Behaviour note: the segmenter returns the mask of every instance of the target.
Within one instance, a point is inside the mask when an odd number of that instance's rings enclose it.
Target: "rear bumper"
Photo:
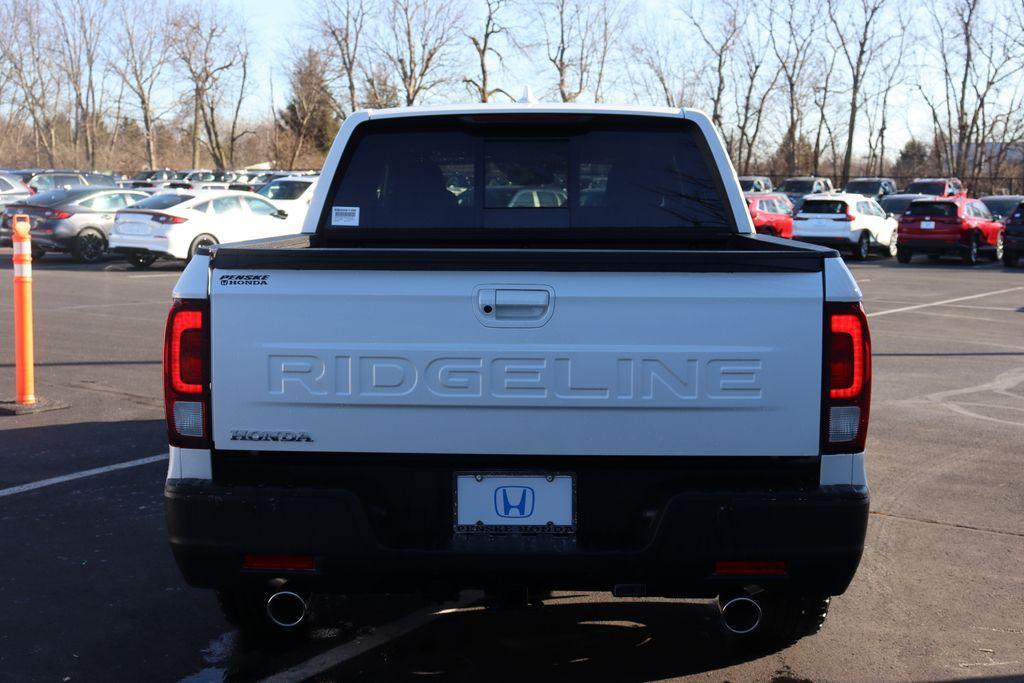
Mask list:
[[[176,240],[165,237],[141,236],[115,234],[110,237],[110,250],[115,253],[126,254],[139,253],[156,255],[174,258],[184,258],[187,254],[187,244],[183,250]]]
[[[430,476],[413,476],[422,486],[402,489],[400,502],[377,488],[383,480],[370,470],[351,486],[300,485],[272,486],[193,479],[169,480],[165,490],[166,514],[173,554],[187,581],[196,587],[261,589],[269,579],[282,576],[308,591],[349,593],[444,591],[501,585],[522,585],[544,589],[611,590],[618,584],[641,585],[647,595],[709,597],[736,585],[756,583],[834,595],[844,592],[854,575],[863,549],[870,500],[866,486],[817,486],[799,490],[734,490],[706,486],[678,487],[660,471],[625,471],[619,485],[620,496],[604,505],[606,489],[593,472],[578,471],[578,527],[576,536],[453,534],[450,482],[454,471],[441,467]],[[317,564],[314,572],[248,571],[241,568],[245,553],[313,555]],[[786,561],[785,575],[757,577],[715,576],[714,563],[720,560]]]
[[[959,255],[964,253],[969,246],[963,243],[958,236],[938,236],[931,238],[923,238],[916,236],[907,236],[901,233],[898,237],[898,243],[900,247],[917,253],[932,254],[954,254]]]
[[[839,236],[831,235],[827,236],[802,234],[794,229],[793,236],[794,240],[841,249],[849,247],[856,244],[860,233],[850,233]]]

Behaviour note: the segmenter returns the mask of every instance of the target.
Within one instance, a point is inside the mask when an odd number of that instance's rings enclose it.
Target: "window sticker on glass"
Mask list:
[[[355,207],[334,206],[332,209],[332,219],[331,224],[334,226],[359,226],[359,221],[360,207]]]

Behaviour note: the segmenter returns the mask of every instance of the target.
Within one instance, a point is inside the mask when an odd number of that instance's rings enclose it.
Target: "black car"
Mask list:
[[[10,240],[12,232],[12,217],[17,214],[27,215],[30,221],[33,259],[38,260],[48,252],[70,252],[78,262],[94,262],[106,252],[109,235],[117,211],[149,196],[145,191],[126,188],[75,187],[68,189],[55,189],[40,193],[20,202],[10,204],[4,209],[0,223],[0,240]]]
[[[992,213],[995,220],[1002,220],[1011,215],[1024,200],[1024,196],[1020,195],[992,195],[979,198],[985,204],[988,209]]]
[[[877,177],[858,177],[848,181],[844,187],[843,192],[853,194],[859,194],[879,201],[886,196],[897,193],[897,185],[895,180],[891,178]]]
[[[830,193],[834,190],[831,180],[823,177],[806,176],[802,177],[794,177],[785,179],[775,190],[786,194],[793,206],[794,215],[800,210],[807,195],[814,194]]]
[[[1005,228],[1002,235],[1003,243],[1003,254],[1002,258],[1004,266],[1011,268],[1017,266],[1024,255],[1024,204],[1018,204],[1007,217],[1005,221]]]
[[[878,202],[881,207],[887,214],[898,217],[904,213],[912,202],[918,199],[928,199],[933,198],[933,195],[921,194],[910,194],[901,193],[897,194],[890,194]]]

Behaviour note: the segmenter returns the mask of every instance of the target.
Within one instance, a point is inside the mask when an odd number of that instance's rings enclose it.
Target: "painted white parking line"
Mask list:
[[[5,497],[71,481],[119,470],[140,466],[168,459],[168,453],[163,453],[156,455],[68,474],[11,487],[0,490],[0,497]]]
[[[1024,287],[1019,286],[1010,288],[972,295],[928,303],[909,306],[881,311],[870,313],[866,317],[873,317],[892,314],[955,303],[963,301],[1001,294],[1015,291],[1024,290]]]
[[[457,602],[451,607],[439,610],[435,607],[424,608],[377,628],[371,633],[335,647],[302,663],[264,679],[262,683],[296,683],[307,680],[358,656],[405,635],[419,628],[440,616],[467,608],[482,598],[481,591],[464,591]]]

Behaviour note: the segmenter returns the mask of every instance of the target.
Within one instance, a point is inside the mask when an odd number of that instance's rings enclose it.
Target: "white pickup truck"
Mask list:
[[[864,458],[870,395],[870,341],[858,287],[835,250],[755,234],[719,134],[704,114],[690,110],[604,106],[515,104],[362,111],[347,118],[327,158],[301,235],[207,248],[189,263],[175,288],[166,334],[165,385],[170,461],[165,493],[171,546],[189,584],[217,590],[227,615],[246,630],[302,625],[313,595],[418,592],[443,599],[471,587],[497,595],[543,596],[548,590],[607,590],[617,596],[718,597],[725,627],[742,641],[788,642],[820,627],[831,597],[847,589],[862,554],[868,511]]]

